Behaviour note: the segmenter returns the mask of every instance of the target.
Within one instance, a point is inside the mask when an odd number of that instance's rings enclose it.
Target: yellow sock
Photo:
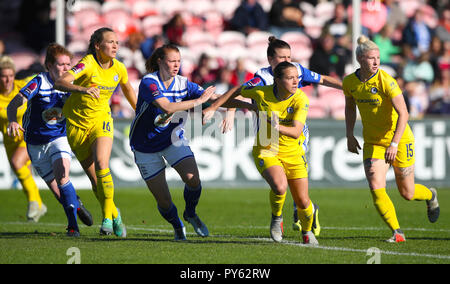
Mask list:
[[[42,200],[40,196],[39,190],[33,178],[30,170],[28,166],[29,166],[30,162],[26,162],[28,163],[18,170],[17,169],[16,175],[23,188],[23,190],[27,198],[28,202],[37,201],[39,205],[40,208],[42,204]]]
[[[270,202],[273,216],[281,216],[283,207],[286,197],[286,193],[282,195],[276,195],[271,189],[270,192]]]
[[[372,195],[374,204],[377,210],[382,218],[391,229],[391,230],[395,230],[400,228],[396,214],[395,208],[391,200],[387,194],[385,188],[381,188],[379,189],[371,190]]]
[[[298,208],[298,216],[301,224],[302,230],[303,231],[308,232],[306,231],[311,231],[313,222],[313,204],[311,200],[309,206],[305,209]]]
[[[105,169],[96,171],[97,181],[97,194],[100,200],[99,200],[102,206],[103,218],[113,219],[113,217],[117,217],[118,213],[113,200],[114,194],[114,187],[113,180],[109,168]]]
[[[415,190],[414,195],[412,200],[422,201],[425,200],[431,200],[432,196],[432,192],[426,187],[420,184],[415,184]]]

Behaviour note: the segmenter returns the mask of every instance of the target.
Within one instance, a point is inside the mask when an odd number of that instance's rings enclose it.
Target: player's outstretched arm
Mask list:
[[[334,88],[342,90],[342,81],[333,77],[325,75],[321,75],[321,79],[320,84],[321,84],[325,86]]]
[[[212,118],[215,112],[219,107],[223,105],[230,99],[234,98],[240,94],[240,90],[241,86],[237,86],[232,88],[212,103],[209,107],[204,110],[203,111],[203,124],[204,124]],[[236,106],[229,106],[229,107],[236,108]]]
[[[195,106],[200,105],[208,101],[213,94],[214,94],[215,88],[214,86],[211,86],[204,90],[204,91],[200,97],[196,99],[178,102],[170,102],[167,98],[163,97],[155,100],[153,103],[159,108],[168,114],[172,114],[178,111],[183,111],[188,110],[195,107]]]
[[[88,94],[94,98],[99,98],[100,92],[100,90],[96,87],[85,87],[73,84],[72,82],[76,79],[75,78],[71,73],[66,72],[55,82],[54,87],[56,89],[65,92],[71,92],[71,93],[75,92],[84,93]]]
[[[21,93],[18,93],[11,101],[8,105],[7,110],[7,115],[9,122],[7,130],[8,135],[14,137],[16,136],[20,136],[20,131],[24,132],[24,130],[22,126],[17,122],[17,109],[24,104],[27,100]]]

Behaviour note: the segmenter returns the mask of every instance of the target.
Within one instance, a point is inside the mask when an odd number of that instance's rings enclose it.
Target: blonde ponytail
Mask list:
[[[359,57],[371,50],[377,50],[379,49],[376,43],[372,41],[367,37],[363,35],[362,35],[358,37],[357,41],[358,45],[356,49],[356,56]]]

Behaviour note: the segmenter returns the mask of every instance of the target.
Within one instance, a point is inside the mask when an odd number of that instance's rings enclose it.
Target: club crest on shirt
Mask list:
[[[155,84],[150,84],[149,88],[152,95],[155,97],[159,95],[159,91],[157,85]]]
[[[261,82],[261,78],[257,77],[254,78],[247,82],[247,84],[246,89],[250,89],[256,86]]]
[[[115,83],[116,82],[119,80],[119,76],[116,74],[113,79],[114,79]]]
[[[76,74],[77,74],[83,70],[85,69],[85,64],[83,63],[78,63],[77,65],[72,68],[72,71]]]
[[[290,114],[294,112],[294,111],[293,107],[288,107],[287,109],[287,113],[291,113]]]
[[[378,91],[379,90],[375,87],[372,87],[370,90],[370,91],[372,94],[376,94]]]
[[[30,94],[35,91],[37,87],[37,83],[34,82],[30,84],[25,90],[26,93],[29,94]]]

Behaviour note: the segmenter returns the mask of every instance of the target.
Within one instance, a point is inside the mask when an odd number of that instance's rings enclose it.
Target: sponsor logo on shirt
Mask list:
[[[55,125],[55,124],[64,120],[64,116],[62,114],[62,109],[57,107],[55,107],[46,110],[42,112],[42,118],[47,124],[51,125]]]

